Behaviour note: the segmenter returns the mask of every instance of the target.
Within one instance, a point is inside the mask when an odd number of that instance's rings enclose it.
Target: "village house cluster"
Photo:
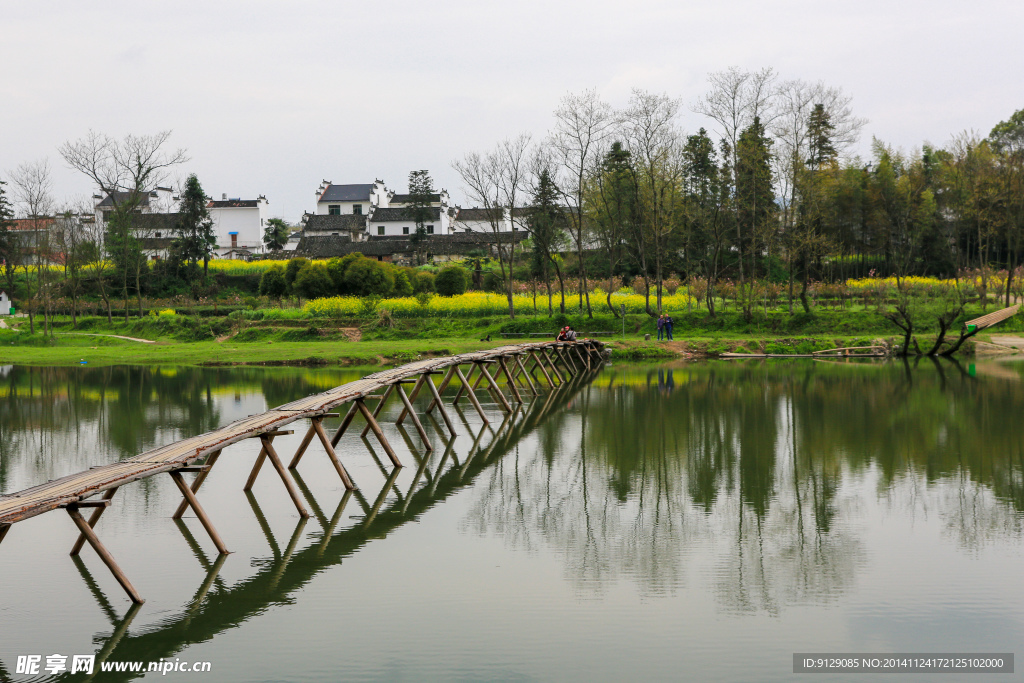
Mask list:
[[[453,204],[446,189],[430,196],[428,220],[424,224],[425,235],[418,235],[412,195],[395,193],[380,179],[364,184],[337,184],[324,180],[317,189],[315,210],[305,214],[290,235],[284,249],[290,257],[330,258],[358,251],[379,260],[403,263],[427,257],[436,262],[480,252],[493,253],[500,245],[518,242],[526,237],[522,213],[499,209],[463,208]],[[222,194],[220,199],[211,199],[207,202],[216,243],[211,255],[214,259],[247,259],[271,256],[263,240],[270,220],[270,204],[265,194],[249,199]],[[160,186],[142,196],[132,228],[149,258],[155,260],[167,258],[177,235],[181,197],[174,189]],[[24,243],[26,256],[55,264],[63,262],[59,249],[45,247],[47,234],[55,229],[56,217],[17,218],[12,226]],[[93,194],[91,211],[75,218],[102,238],[109,215],[127,195],[119,196]]]

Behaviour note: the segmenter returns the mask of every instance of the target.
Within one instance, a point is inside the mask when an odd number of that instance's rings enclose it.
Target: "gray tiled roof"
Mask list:
[[[405,240],[385,243],[379,242],[353,242],[348,236],[334,235],[306,235],[300,241],[295,250],[295,254],[315,258],[327,258],[338,257],[357,252],[367,256],[384,256],[411,251],[409,242]]]
[[[220,200],[210,201],[208,204],[208,208],[257,208],[259,200],[250,200],[231,199],[227,200]]]
[[[369,200],[374,186],[373,184],[356,184],[338,185],[330,184],[324,191],[319,200],[320,202],[337,201],[354,201]]]
[[[394,194],[388,203],[397,204],[402,203],[406,204],[412,202],[412,195],[408,194]],[[431,194],[429,201],[433,203],[441,201],[441,194]]]
[[[396,222],[401,221],[406,222],[415,221],[415,213],[413,209],[409,208],[378,208],[373,212],[370,223],[387,222]],[[436,207],[428,207],[430,218],[427,220],[436,221],[440,221],[440,208]]]
[[[364,232],[366,228],[366,216],[354,214],[337,214],[335,215],[309,215],[304,226],[305,231],[326,232]]]
[[[456,221],[489,221],[493,219],[502,220],[503,216],[503,210],[494,208],[460,208],[456,216]]]
[[[118,191],[107,195],[102,201],[97,204],[97,208],[113,208],[115,198],[118,204],[122,203],[128,200],[132,193]],[[148,192],[142,192],[139,197],[139,206],[149,206],[150,195]]]

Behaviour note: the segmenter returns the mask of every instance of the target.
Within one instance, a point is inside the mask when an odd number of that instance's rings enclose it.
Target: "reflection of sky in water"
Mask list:
[[[500,412],[489,402],[496,435],[484,429],[468,406],[450,450],[428,419],[434,451],[421,462],[415,431],[404,435],[392,426],[398,408],[385,411],[387,433],[406,464],[389,485],[387,458],[347,435],[338,450],[361,490],[347,498],[323,453],[310,451],[297,475],[314,515],[302,524],[272,470],[265,468],[250,499],[240,491],[259,446],[249,441],[227,450],[199,496],[232,552],[215,568],[211,545],[194,518],[181,529],[167,519],[179,499],[168,478],[126,486],[98,530],[147,599],[119,645],[117,658],[175,657],[214,661],[219,680],[679,680],[788,680],[794,651],[1012,651],[1021,643],[1024,591],[1018,580],[1021,555],[1021,445],[1012,428],[1022,389],[1016,373],[981,372],[973,379],[950,365],[843,367],[798,363],[607,368],[591,385],[548,404],[536,401],[514,426],[499,430]],[[0,471],[8,491],[190,434],[350,380],[356,373],[288,368],[251,370],[145,369],[90,375],[77,369],[26,374],[16,367],[0,380]],[[82,556],[96,592],[65,554],[75,536],[67,519],[53,512],[17,526],[0,548],[0,662],[12,672],[16,653],[89,652],[103,648],[128,603],[90,550]],[[300,427],[277,442],[285,460],[303,437]]]

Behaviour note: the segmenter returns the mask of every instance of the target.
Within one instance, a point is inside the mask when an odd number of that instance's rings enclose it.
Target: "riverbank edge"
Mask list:
[[[418,339],[399,341],[369,340],[365,341],[255,342],[210,341],[188,342],[161,340],[146,344],[110,337],[78,337],[65,345],[0,347],[0,365],[64,366],[77,365],[174,365],[212,367],[250,366],[288,366],[305,367],[328,366],[390,366],[426,358],[469,352],[522,341],[516,338],[481,341],[462,338]],[[897,337],[842,335],[777,336],[739,335],[727,337],[693,337],[668,341],[599,337],[607,344],[611,361],[712,360],[727,354],[808,354],[813,351],[839,347],[880,345],[890,348],[900,341]],[[993,344],[988,336],[968,341],[958,355],[1019,354],[1019,349]]]

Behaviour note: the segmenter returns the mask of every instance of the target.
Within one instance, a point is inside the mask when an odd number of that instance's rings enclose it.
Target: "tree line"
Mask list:
[[[905,152],[874,138],[868,161],[852,152],[866,121],[854,115],[849,95],[826,84],[780,80],[771,68],[752,72],[734,68],[709,75],[709,90],[691,108],[710,119],[714,134],[703,128],[689,135],[679,127],[682,100],[636,89],[623,109],[614,109],[593,90],[565,96],[555,111],[552,131],[536,143],[527,133],[501,142],[490,152],[473,152],[453,163],[472,201],[495,211],[510,211],[515,227],[530,232],[535,276],[561,290],[561,308],[565,311],[564,256],[574,254],[579,270],[578,307],[592,317],[596,304],[589,298],[594,280],[634,274],[644,278],[648,315],[661,313],[665,279],[677,272],[686,283],[700,281],[699,295],[713,316],[719,285],[728,280],[748,318],[758,301],[761,281],[786,283],[791,313],[796,302],[809,313],[808,287],[817,280],[843,280],[849,277],[930,275],[953,278],[972,268],[985,274],[1004,268],[1007,294],[1020,262],[1021,239],[1024,234],[1024,109],[996,125],[987,136],[962,132],[943,148],[925,144],[919,151]],[[512,316],[512,267],[516,257],[516,241],[499,246],[504,284]],[[604,305],[616,316],[609,285]]]

